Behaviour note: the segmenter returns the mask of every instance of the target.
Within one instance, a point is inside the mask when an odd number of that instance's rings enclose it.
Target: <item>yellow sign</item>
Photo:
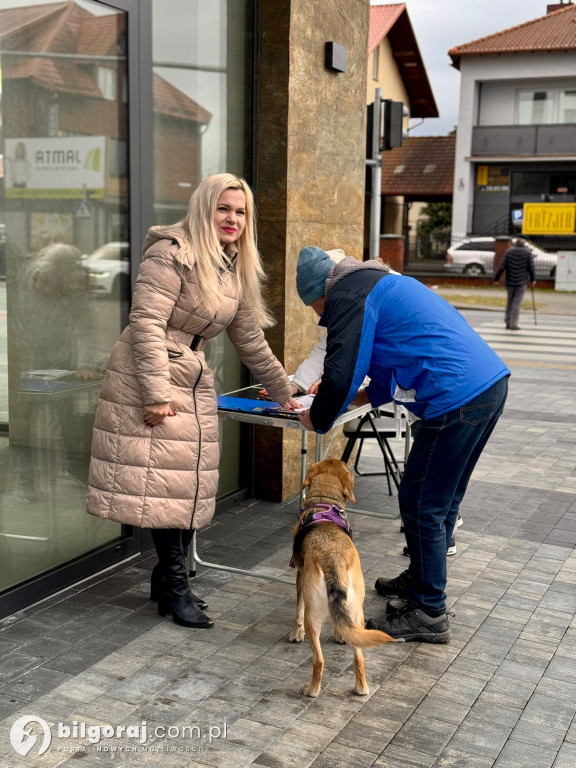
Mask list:
[[[527,234],[575,234],[576,222],[576,204],[572,203],[524,203],[522,233]]]
[[[488,166],[484,165],[478,165],[477,168],[477,186],[486,186],[488,183]]]

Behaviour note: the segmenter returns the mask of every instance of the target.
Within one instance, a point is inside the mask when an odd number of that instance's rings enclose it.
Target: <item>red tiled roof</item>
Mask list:
[[[368,54],[372,53],[382,40],[388,33],[400,16],[406,9],[406,3],[399,4],[371,6],[370,11],[369,45]]]
[[[499,54],[541,51],[547,52],[576,50],[576,5],[570,5],[541,17],[462,45],[452,48],[449,52],[455,67],[459,69],[461,56],[468,55]]]
[[[438,117],[439,113],[407,11],[405,3],[371,6],[370,17],[369,53],[375,50],[384,37],[388,38],[398,70],[408,94],[411,116],[417,118]]]
[[[34,6],[0,10],[0,39],[3,49],[47,53],[64,53],[97,56],[116,55],[118,39],[125,31],[125,14],[110,14],[96,17],[74,2],[60,2]],[[103,98],[89,61],[53,58],[18,57],[6,55],[3,59],[3,77],[14,79],[28,78],[46,90],[64,92],[86,97]],[[154,110],[163,114],[205,124],[210,122],[212,115],[191,98],[154,73],[153,80]]]
[[[455,153],[455,135],[449,136],[413,137],[405,140],[402,146],[383,153],[382,182],[382,196],[402,195],[411,200],[431,200],[452,197]]]
[[[201,106],[196,102],[174,86],[155,73],[153,76],[153,92],[154,110],[170,116],[186,119],[203,124],[208,124],[212,118],[212,114]]]
[[[125,33],[126,27],[125,14],[110,14],[97,17],[89,16],[83,20],[77,45],[78,54],[99,55],[117,55],[117,40]]]

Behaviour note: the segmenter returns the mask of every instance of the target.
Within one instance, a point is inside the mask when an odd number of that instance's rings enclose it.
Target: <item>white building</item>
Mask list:
[[[471,234],[490,235],[524,233],[545,246],[553,248],[574,248],[576,214],[576,7],[572,2],[549,5],[546,16],[454,48],[449,52],[454,66],[461,71],[461,89],[455,163],[452,233],[455,241]],[[538,204],[525,209],[525,203]]]

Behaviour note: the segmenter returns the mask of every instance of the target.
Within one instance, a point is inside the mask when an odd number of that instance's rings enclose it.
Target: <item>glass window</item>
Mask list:
[[[248,54],[251,44],[246,32],[248,12],[252,4],[246,0],[230,2],[223,0],[153,0],[154,120],[154,196],[155,224],[171,224],[185,216],[191,194],[204,177],[227,171],[244,177],[248,172],[250,132],[247,128],[251,98],[251,78],[246,76]],[[209,342],[205,350],[207,360],[214,373],[217,393],[229,392],[242,386],[246,380],[246,373],[226,335],[222,334]],[[240,425],[223,421],[220,425],[221,451],[219,496],[240,488]]]
[[[528,90],[524,91],[519,91],[517,97],[517,124],[522,125],[535,125],[551,123],[554,121],[554,92],[543,90]]]
[[[543,172],[513,172],[512,177],[512,197],[533,196],[547,193],[548,183],[548,175]]]
[[[466,242],[457,248],[457,250],[468,251],[494,251],[494,242],[490,240],[480,241]]]
[[[117,74],[114,69],[106,67],[98,67],[98,85],[103,98],[107,100],[115,100],[117,92]]]
[[[568,90],[560,93],[558,122],[563,123],[576,124],[576,90]]]
[[[98,548],[122,535],[121,525],[87,515],[84,511],[93,421],[103,368],[124,321],[128,294],[117,285],[126,286],[127,262],[99,260],[97,268],[87,255],[101,252],[103,244],[119,241],[128,248],[128,180],[108,173],[111,146],[127,141],[127,105],[118,100],[116,84],[126,77],[125,14],[92,0],[75,3],[47,3],[0,0],[0,36],[2,43],[0,118],[5,176],[0,179],[1,244],[6,280],[0,282],[0,562],[0,591]]]

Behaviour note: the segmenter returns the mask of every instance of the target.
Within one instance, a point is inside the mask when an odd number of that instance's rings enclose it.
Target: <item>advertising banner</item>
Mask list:
[[[522,229],[522,234],[549,234],[554,235],[575,233],[576,217],[576,204],[572,203],[524,203],[524,211]]]
[[[82,198],[84,188],[91,197],[103,197],[105,193],[106,175],[106,137],[102,136],[82,137],[30,138],[5,139],[5,182],[6,198]]]

